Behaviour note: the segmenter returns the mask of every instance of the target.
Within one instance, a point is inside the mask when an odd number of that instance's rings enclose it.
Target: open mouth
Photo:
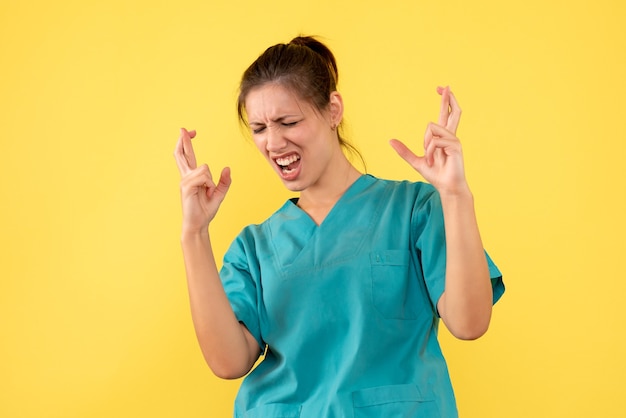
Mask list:
[[[294,172],[299,165],[301,157],[297,154],[291,154],[284,157],[279,157],[274,160],[284,174],[288,174]]]

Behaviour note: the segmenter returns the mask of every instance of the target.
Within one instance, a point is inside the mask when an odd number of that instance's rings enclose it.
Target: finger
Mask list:
[[[441,126],[441,125],[430,122],[427,126],[424,136],[424,150],[428,150],[431,145],[431,142],[434,137],[441,137],[450,136],[454,137],[454,135],[446,129]]]
[[[426,152],[431,152],[438,149],[444,150],[445,153],[449,155],[454,152],[461,149],[461,142],[454,138],[445,138],[437,137],[433,139],[429,148]]]
[[[219,196],[220,202],[224,199],[225,196],[228,191],[231,184],[231,180],[230,169],[229,167],[225,167],[220,174],[220,178],[217,185],[215,189],[216,194]]]
[[[448,86],[444,88],[438,87],[437,91],[441,96],[440,114],[439,115],[438,124],[442,126],[446,126],[447,125],[450,113],[450,91]]]
[[[181,134],[183,146],[183,154],[188,163],[188,165],[191,169],[195,169],[197,167],[197,163],[194,150],[191,142],[191,138],[195,137],[195,130],[189,131],[188,132],[185,128],[181,128]]]
[[[225,191],[229,188],[232,181],[230,173],[230,169],[229,167],[225,167],[222,171],[220,175],[220,177],[217,188],[221,188],[225,190]]]
[[[216,187],[209,169],[207,165],[205,164],[195,169],[190,171],[189,171],[187,175],[182,179],[181,184],[181,188],[185,189],[203,187],[211,189]]]
[[[444,161],[445,158],[458,154],[462,154],[461,145],[459,141],[451,138],[434,138],[429,148],[425,152],[425,158],[426,162],[429,166],[433,166],[436,161]]]
[[[183,139],[181,134],[178,140],[174,151],[174,155],[176,162],[177,166],[182,177],[188,173],[190,169],[187,161],[184,156],[183,145]]]
[[[453,93],[449,90],[450,113],[447,124],[441,126],[446,126],[447,129],[455,135],[461,118],[462,111]]]
[[[434,165],[435,161],[435,157],[441,155],[436,155],[441,153],[441,150],[438,149],[438,144],[437,140],[440,138],[433,138],[430,142],[428,147],[425,149],[424,158],[425,161],[428,166],[431,167]]]
[[[444,148],[453,144],[459,144],[460,148],[460,142],[457,137],[445,128],[434,123],[429,123],[426,130],[425,137],[425,151],[424,156],[426,163],[430,166],[432,166],[437,155],[437,149]]]
[[[410,165],[420,173],[424,163],[424,157],[420,157],[413,153],[405,144],[395,138],[389,141],[392,148],[397,152],[399,156],[403,159]]]
[[[426,134],[432,137],[449,137],[454,138],[458,140],[458,139],[453,132],[449,131],[448,129],[443,126],[431,122],[431,123],[428,124]]]
[[[181,128],[181,135],[183,146],[183,154],[188,163],[189,169],[196,169],[197,165],[195,154],[193,147],[191,143],[191,138],[195,137],[195,130],[189,131],[188,132],[185,128]]]
[[[430,126],[434,124],[432,122],[427,125],[424,135],[424,142],[423,144],[424,150],[427,150],[429,147],[433,137],[433,132]]]

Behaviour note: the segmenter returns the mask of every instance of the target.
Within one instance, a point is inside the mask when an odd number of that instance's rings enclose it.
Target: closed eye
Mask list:
[[[252,129],[252,133],[255,134],[259,134],[263,132],[266,128],[266,126],[257,123],[253,123],[251,127]],[[295,121],[293,122],[281,122],[281,126],[286,127],[292,127],[298,124],[301,121]]]

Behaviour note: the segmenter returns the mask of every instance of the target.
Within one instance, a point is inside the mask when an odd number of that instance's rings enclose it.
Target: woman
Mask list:
[[[191,142],[196,132],[182,129],[174,155],[180,172],[183,215],[182,242],[194,325],[202,351],[213,373],[225,379],[245,376],[235,403],[235,417],[457,417],[453,391],[436,335],[439,317],[458,339],[476,339],[487,331],[493,304],[504,292],[500,272],[483,250],[474,211],[472,195],[465,178],[460,142],[455,135],[461,111],[449,87],[436,89],[442,98],[440,120],[427,126],[424,143],[424,156],[417,156],[398,140],[391,140],[391,147],[430,183],[390,181],[359,173],[343,152],[348,146],[339,133],[344,103],[336,87],[338,71],[331,50],[313,38],[302,37],[269,48],[243,73],[238,104],[239,118],[250,130],[255,144],[288,189],[298,193],[262,224],[246,226],[232,244],[218,273],[207,230],[231,184],[229,168],[224,168],[216,184],[207,165],[197,166]],[[262,353],[265,359],[250,371]]]

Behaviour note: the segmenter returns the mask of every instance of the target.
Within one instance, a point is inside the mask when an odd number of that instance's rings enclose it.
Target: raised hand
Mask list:
[[[448,87],[438,87],[437,91],[441,96],[441,105],[438,123],[428,123],[424,137],[424,156],[418,156],[399,140],[391,139],[390,144],[402,158],[406,161],[442,194],[466,192],[468,187],[465,177],[461,143],[455,134],[460,120],[461,110],[455,97]]]
[[[231,184],[230,169],[227,167],[222,170],[218,184],[215,184],[208,166],[204,164],[198,167],[191,140],[196,134],[195,130],[189,131],[181,127],[179,138],[174,152],[174,156],[181,176],[181,194],[183,213],[183,231],[192,232],[206,231],[207,227],[216,214]]]

